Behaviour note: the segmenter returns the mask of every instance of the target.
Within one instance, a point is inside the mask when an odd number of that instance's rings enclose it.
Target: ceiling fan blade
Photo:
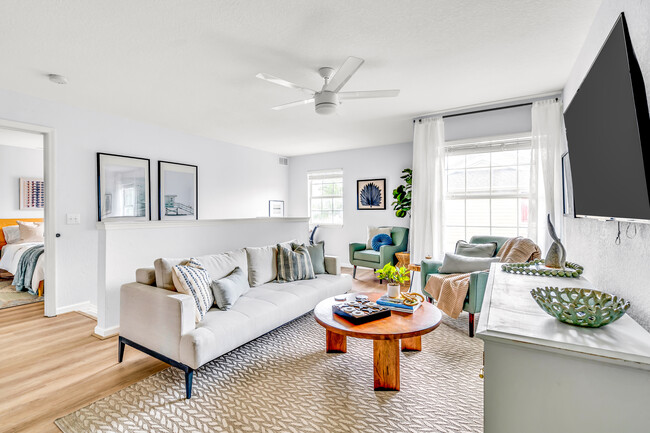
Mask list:
[[[399,96],[400,90],[377,90],[373,91],[362,91],[340,92],[338,94],[340,99],[360,99],[375,98],[394,97]]]
[[[314,101],[314,97],[309,99],[303,100],[285,104],[273,107],[272,106],[272,110],[277,110],[275,111],[282,110],[288,108],[304,105],[315,102]]]
[[[334,75],[322,89],[326,91],[337,92],[345,85],[352,76],[361,66],[364,62],[363,59],[351,56],[347,58]]]
[[[315,95],[316,91],[311,89],[300,86],[296,84],[276,77],[268,74],[262,73],[257,73],[256,77],[261,79],[281,86],[295,89],[300,90],[311,95]]]

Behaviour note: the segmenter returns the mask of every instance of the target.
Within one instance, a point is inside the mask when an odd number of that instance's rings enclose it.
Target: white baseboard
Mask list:
[[[97,314],[97,307],[91,304],[89,301],[79,303],[61,307],[57,307],[56,312],[57,315],[71,312],[76,311],[81,311],[87,314],[91,315],[96,318]]]
[[[113,336],[119,334],[119,326],[115,326],[107,328],[102,328],[98,326],[96,326],[94,330],[94,333],[98,336],[104,338]]]

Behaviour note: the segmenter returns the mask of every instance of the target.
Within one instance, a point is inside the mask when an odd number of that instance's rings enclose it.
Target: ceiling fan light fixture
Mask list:
[[[338,94],[334,92],[324,91],[315,94],[315,110],[317,114],[326,115],[334,114],[336,112],[339,105],[339,101]]]

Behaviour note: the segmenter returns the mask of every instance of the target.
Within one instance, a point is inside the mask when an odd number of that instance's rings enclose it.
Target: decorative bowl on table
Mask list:
[[[631,304],[619,297],[592,289],[576,288],[539,287],[531,290],[531,294],[537,303],[545,312],[563,322],[576,326],[597,328],[613,322],[623,316]]]

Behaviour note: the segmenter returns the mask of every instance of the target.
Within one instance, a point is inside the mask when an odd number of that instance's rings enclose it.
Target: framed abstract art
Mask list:
[[[364,180],[357,180],[357,210],[386,210],[386,196],[385,192],[386,186],[386,179],[368,179]]]

